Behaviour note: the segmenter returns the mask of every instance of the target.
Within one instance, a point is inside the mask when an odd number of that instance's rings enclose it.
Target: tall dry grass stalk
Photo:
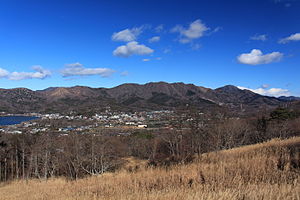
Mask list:
[[[130,166],[130,170],[124,170],[114,173],[109,173],[96,177],[91,177],[75,181],[70,181],[60,178],[43,181],[39,180],[17,181],[0,186],[0,200],[32,199],[57,200],[67,200],[76,199],[80,200],[99,199],[117,200],[122,199],[181,200],[185,199],[189,200],[201,199],[209,200],[213,199],[248,200],[256,200],[293,199],[300,200],[300,171],[299,167],[300,163],[300,137],[286,140],[273,140],[266,143],[242,147],[230,150],[210,153],[201,155],[196,161],[190,164],[173,166],[169,168],[147,168],[142,166],[145,162],[139,162],[129,158],[130,163],[141,165],[140,167]]]

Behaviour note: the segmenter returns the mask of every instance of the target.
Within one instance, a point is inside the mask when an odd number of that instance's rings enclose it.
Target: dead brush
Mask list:
[[[274,140],[265,143],[237,148],[218,152],[209,153],[202,155],[192,163],[186,164],[179,164],[165,168],[161,167],[141,167],[135,171],[134,168],[137,162],[131,162],[132,170],[121,170],[117,172],[105,174],[75,181],[68,181],[58,178],[45,181],[30,180],[26,181],[15,181],[9,184],[0,186],[0,200],[14,200],[18,199],[33,200],[37,199],[52,200],[69,200],[73,199],[82,200],[93,200],[97,199],[114,200],[124,199],[129,200],[142,199],[165,200],[169,199],[176,200],[188,199],[211,200],[224,199],[222,200],[260,199],[264,200],[283,199],[291,200],[300,199],[300,182],[299,153],[300,137],[286,140]]]

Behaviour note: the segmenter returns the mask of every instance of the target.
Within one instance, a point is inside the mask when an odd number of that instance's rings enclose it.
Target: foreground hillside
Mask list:
[[[133,166],[115,173],[108,173],[101,176],[77,180],[79,181],[69,181],[60,178],[43,181],[38,180],[20,181],[16,181],[5,185],[1,185],[0,190],[0,199],[6,200],[25,199],[52,199],[56,200],[81,199],[170,199],[268,199],[300,199],[300,137],[283,140],[275,140],[265,143],[218,152],[205,154],[191,164],[174,166],[169,168],[146,168],[143,162],[138,163],[139,168]]]

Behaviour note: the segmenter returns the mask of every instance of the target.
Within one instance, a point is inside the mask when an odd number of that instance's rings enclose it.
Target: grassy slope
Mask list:
[[[129,172],[125,170],[115,173],[108,173],[98,177],[92,177],[75,181],[68,181],[59,178],[46,181],[33,180],[25,181],[17,181],[0,187],[0,199],[6,200],[25,199],[52,199],[56,200],[81,199],[163,199],[167,200],[198,199],[246,199],[300,199],[300,171],[299,167],[300,163],[300,137],[286,140],[273,140],[266,143],[242,147],[224,151],[205,154],[201,156],[198,160],[190,164],[174,166],[168,169],[158,168],[141,168],[135,172]],[[131,159],[131,163],[136,162]],[[141,162],[137,164],[145,164]]]

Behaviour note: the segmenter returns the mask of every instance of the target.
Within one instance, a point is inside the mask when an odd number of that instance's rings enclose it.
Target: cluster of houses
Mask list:
[[[39,117],[39,120],[33,121],[24,122],[20,124],[16,125],[5,126],[0,128],[0,132],[15,134],[20,134],[24,132],[37,133],[48,132],[46,131],[54,130],[60,132],[65,133],[73,131],[84,132],[84,131],[99,127],[105,128],[122,127],[130,127],[137,128],[141,129],[148,128],[148,124],[149,120],[157,120],[159,121],[162,116],[171,115],[173,111],[154,111],[150,112],[136,112],[132,113],[118,112],[107,112],[96,114],[92,117],[88,117],[80,115],[64,115],[56,113],[50,114],[44,114],[32,113],[29,115]],[[62,127],[56,127],[51,123],[52,119],[54,123],[56,119],[57,120],[63,120],[68,121],[70,125],[62,126],[64,125],[56,125]],[[78,122],[89,122],[84,125],[78,125]],[[49,119],[51,121],[45,121]]]

